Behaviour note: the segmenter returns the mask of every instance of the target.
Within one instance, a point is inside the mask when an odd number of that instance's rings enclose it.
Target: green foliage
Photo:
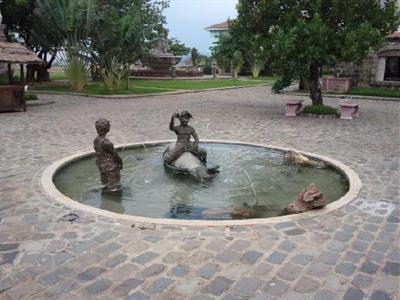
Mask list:
[[[154,45],[151,41],[155,41],[155,32],[162,30],[162,26],[164,19],[161,13],[166,5],[166,1],[136,0],[120,0],[112,2],[102,1],[98,2],[96,10],[92,17],[93,27],[89,35],[91,43],[91,57],[92,61],[101,71],[106,88],[112,91],[125,88],[128,81],[128,68],[129,64],[143,57]],[[177,51],[182,51],[181,46],[177,40],[174,40]]]
[[[128,88],[129,83],[128,78],[129,74],[128,69],[126,66],[121,66],[117,63],[113,61],[112,61],[110,66],[106,66],[103,81],[104,79],[105,89],[107,90],[111,93],[115,93],[119,90],[129,89]]]
[[[262,61],[254,60],[252,61],[251,62],[251,70],[253,78],[258,78],[260,73],[260,72],[264,66],[264,63]]]
[[[34,20],[33,12],[35,5],[36,0],[4,0],[0,2],[0,7],[1,13],[3,17],[3,23],[7,25],[7,31],[8,39],[11,40],[16,33],[21,38],[22,38],[29,44],[31,34],[31,30],[33,26]]]
[[[170,52],[176,56],[183,56],[189,54],[190,50],[190,48],[185,46],[185,44],[174,38],[170,39],[169,40]]]
[[[26,91],[25,96],[26,101],[31,101],[38,100],[38,99],[37,95],[27,92]]]
[[[201,56],[197,49],[196,48],[192,48],[191,51],[191,58],[193,66],[197,67],[200,64]]]
[[[53,31],[49,32],[54,36],[54,40],[59,40],[64,50],[62,53],[60,61],[64,69],[66,76],[70,82],[71,86],[74,90],[82,91],[87,81],[87,70],[88,62],[87,55],[90,51],[87,45],[88,37],[92,24],[92,15],[95,4],[95,0],[39,0],[35,13],[40,19],[40,24],[51,27]]]
[[[0,73],[0,85],[10,84],[9,83],[8,75],[7,71],[6,72]]]
[[[149,87],[143,87],[131,86],[127,89],[119,89],[115,91],[111,91],[105,87],[104,82],[98,82],[96,83],[91,83],[85,86],[85,88],[79,93],[91,95],[127,95],[134,94],[132,95],[140,94],[138,95],[144,94],[168,92],[172,89],[153,88]],[[75,92],[77,91],[71,89],[71,87],[65,86],[50,86],[46,87],[34,88],[34,90],[39,91],[44,91],[68,93]]]
[[[284,0],[265,1],[253,0],[239,0],[238,7],[238,17],[232,27],[232,34],[237,36],[239,46],[255,44],[263,47],[273,72],[291,80],[301,78],[309,79],[310,85],[310,96],[314,104],[321,103],[319,82],[318,78],[322,65],[333,64],[337,61],[346,62],[358,62],[364,59],[370,49],[377,47],[386,35],[396,30],[400,22],[400,11],[395,4],[396,0],[387,0],[385,6],[380,6],[380,1],[372,0],[317,0],[313,1],[307,0],[290,1]],[[282,88],[286,84],[280,84]]]
[[[212,58],[210,57],[204,56],[204,63],[203,72],[204,74],[208,74],[208,75],[212,74],[212,69],[211,71],[212,65]]]
[[[166,92],[176,90],[200,90],[225,87],[247,86],[251,86],[259,84],[264,84],[266,80],[178,80],[138,80],[134,79],[128,89],[119,89],[115,91],[111,91],[104,86],[104,84],[99,82],[87,84],[82,92],[86,94],[137,94],[161,92]],[[51,86],[49,87],[42,87],[32,88],[35,90],[49,91],[70,92],[72,91],[70,87]]]
[[[212,53],[212,57],[216,60],[217,63],[220,68],[225,69],[229,66],[233,58],[233,55],[237,48],[236,42],[229,33],[225,33],[220,35],[219,39],[214,45],[211,49]]]
[[[376,96],[381,97],[386,97],[399,98],[400,100],[400,89],[398,88],[394,88],[374,87],[352,87],[346,94],[355,95]]]
[[[233,55],[232,62],[231,60],[231,65],[233,69],[233,74],[235,79],[237,79],[238,78],[238,74],[240,71],[243,65],[244,61],[242,55],[240,51],[236,50]]]
[[[292,81],[291,77],[285,76],[281,76],[275,81],[272,87],[272,90],[276,93],[278,93],[285,88],[289,86],[292,82]]]
[[[305,107],[304,105],[303,113],[313,114],[324,115],[333,115],[337,114],[337,109],[334,108],[329,106],[319,105],[306,105]]]
[[[72,89],[78,91],[82,91],[84,88],[87,82],[86,70],[84,61],[78,56],[70,56],[68,63],[65,68],[65,73],[70,83]]]

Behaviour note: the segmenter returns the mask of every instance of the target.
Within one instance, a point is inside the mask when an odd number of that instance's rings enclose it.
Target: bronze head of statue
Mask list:
[[[101,118],[95,122],[95,126],[96,130],[99,135],[106,135],[110,130],[110,123],[107,119]]]

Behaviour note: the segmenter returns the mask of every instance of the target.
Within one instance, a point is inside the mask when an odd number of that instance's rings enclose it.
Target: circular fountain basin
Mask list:
[[[356,196],[361,186],[358,176],[349,168],[341,163],[328,158],[298,151],[328,164],[326,168],[300,167],[283,161],[283,154],[287,149],[268,146],[233,142],[210,141],[200,144],[208,151],[208,160],[218,163],[221,167],[218,176],[207,182],[198,182],[187,176],[180,174],[175,174],[164,168],[161,157],[169,141],[162,141],[128,145],[119,148],[120,155],[124,160],[124,168],[122,172],[122,193],[117,195],[102,192],[99,176],[93,152],[80,153],[55,163],[47,169],[42,178],[42,184],[46,191],[55,198],[72,207],[86,210],[99,214],[136,221],[169,224],[205,225],[250,224],[265,223],[315,215],[332,210],[348,202]],[[297,215],[286,215],[285,209],[290,202],[312,182],[315,183],[330,204],[326,208]]]

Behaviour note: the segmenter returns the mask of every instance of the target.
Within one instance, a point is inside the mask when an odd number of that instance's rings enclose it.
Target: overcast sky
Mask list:
[[[236,9],[237,0],[170,0],[170,7],[166,9],[165,13],[167,20],[167,28],[170,30],[169,35],[170,38],[176,38],[189,47],[196,47],[202,54],[209,54],[209,48],[211,45],[211,41],[209,32],[205,31],[204,28],[216,23],[220,23],[225,21],[229,18],[233,19],[237,16]]]

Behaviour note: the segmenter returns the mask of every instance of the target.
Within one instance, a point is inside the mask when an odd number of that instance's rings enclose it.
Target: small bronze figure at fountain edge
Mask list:
[[[94,149],[96,153],[96,164],[99,169],[101,178],[101,182],[105,191],[111,192],[115,193],[121,191],[120,176],[120,171],[123,167],[123,163],[121,158],[118,154],[110,140],[106,139],[106,135],[110,130],[110,121],[101,118],[96,121],[95,126],[96,130],[98,134],[94,141]]]

